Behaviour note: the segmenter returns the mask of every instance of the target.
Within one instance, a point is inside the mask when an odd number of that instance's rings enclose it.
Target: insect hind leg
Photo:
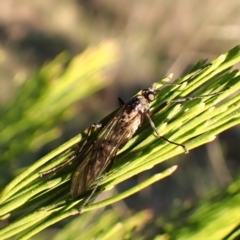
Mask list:
[[[88,129],[86,137],[83,143],[80,148],[77,152],[76,154],[66,161],[64,163],[60,164],[53,168],[43,172],[40,172],[39,175],[41,177],[48,175],[62,168],[71,162],[76,159],[76,157],[80,154],[87,142],[89,137],[90,137],[91,134],[93,129],[98,128],[102,128],[102,124],[100,123],[93,123],[93,125],[92,123]]]
[[[84,207],[85,206],[91,201],[92,202],[95,198],[92,200],[91,199],[94,194],[103,180],[106,176],[109,171],[112,167],[115,161],[116,157],[116,155],[113,160],[111,162],[107,167],[105,171],[98,180],[95,186],[88,197],[85,199],[78,211],[79,211],[79,214],[81,214],[82,210]],[[103,187],[100,191],[100,192],[104,191],[104,189]]]
[[[62,168],[71,162],[76,159],[76,155],[73,156],[65,162],[56,166],[56,167],[50,169],[46,171],[42,172],[39,173],[39,176],[42,177],[46,176],[57,171],[57,170]]]
[[[89,196],[84,200],[79,209],[78,210],[80,215],[82,213],[82,209],[89,203],[93,201],[96,197],[93,197],[95,198],[91,200],[91,198],[92,198],[94,194],[97,190],[100,184],[107,174],[107,172],[105,173],[101,176],[96,184],[92,190]],[[103,188],[103,189],[99,191],[101,192],[105,189]]]

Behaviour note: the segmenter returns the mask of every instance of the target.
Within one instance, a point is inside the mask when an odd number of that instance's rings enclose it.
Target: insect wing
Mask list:
[[[70,192],[73,197],[79,196],[85,193],[91,186],[94,182],[103,172],[110,165],[112,165],[118,150],[121,145],[122,141],[127,133],[119,134],[119,120],[123,111],[123,108],[120,108],[116,114],[104,127],[99,133],[96,138],[90,146],[85,155],[84,159],[77,168],[73,174],[71,180],[70,188]]]

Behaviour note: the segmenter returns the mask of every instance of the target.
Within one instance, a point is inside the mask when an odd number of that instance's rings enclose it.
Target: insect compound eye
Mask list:
[[[153,101],[155,99],[155,95],[154,92],[150,91],[147,93],[147,98],[149,101]]]
[[[144,89],[143,91],[142,89],[142,94],[147,100],[151,102],[152,101],[155,99],[155,93],[154,92],[149,90],[150,89]]]

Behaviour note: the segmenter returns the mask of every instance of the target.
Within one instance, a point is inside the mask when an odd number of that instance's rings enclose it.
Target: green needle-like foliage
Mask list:
[[[83,99],[97,91],[107,86],[108,82],[104,76],[104,70],[114,64],[117,59],[117,47],[114,42],[105,42],[97,47],[88,49],[79,55],[70,60],[70,56],[66,53],[62,53],[51,62],[46,64],[35,74],[21,86],[14,99],[6,106],[0,106],[0,113],[1,117],[0,126],[1,131],[0,148],[2,153],[0,158],[1,164],[6,161],[12,161],[27,152],[34,149],[39,148],[43,145],[59,137],[60,131],[56,128],[56,124],[72,117],[75,113],[72,105],[79,100]]]
[[[158,110],[151,118],[161,134],[172,141],[183,144],[190,150],[213,140],[217,134],[240,123],[240,95],[236,94],[240,87],[240,76],[239,71],[230,69],[240,61],[240,47],[238,46],[214,60],[210,66],[200,73],[191,78],[192,73],[174,82],[183,84],[172,86],[167,86],[157,93],[156,99],[151,106],[151,111]],[[83,140],[83,136],[79,135],[44,157],[28,168],[13,180],[2,192],[0,214],[4,218],[12,217],[11,223],[0,230],[0,239],[17,237],[17,239],[28,239],[48,227],[66,218],[77,214],[83,199],[87,198],[91,191],[79,199],[72,199],[69,194],[69,180],[76,163],[66,167],[55,174],[40,178],[39,174],[65,161],[75,154],[71,147]],[[179,147],[157,138],[147,120],[142,127],[123,149],[119,151],[115,164],[98,186],[106,191],[121,182],[164,161],[184,152],[183,148]],[[161,174],[157,174],[136,186],[122,193],[97,203],[88,204],[82,209],[82,213],[95,210],[113,203],[130,195],[171,174],[177,168],[174,166]],[[182,103],[174,103],[174,100],[191,96],[202,96],[219,92],[220,94],[186,101]],[[46,103],[42,101],[34,109],[40,109],[42,113],[44,109],[48,112]],[[48,100],[54,104],[59,98],[54,96]],[[34,116],[34,111],[29,111],[30,116]],[[158,85],[164,84],[162,80]],[[97,134],[93,133],[92,138]],[[67,78],[71,79],[72,75]],[[97,192],[94,197],[100,192]]]
[[[240,218],[240,204],[239,206],[240,198],[240,181],[239,179],[233,183],[226,189],[214,194],[209,198],[203,200],[195,206],[185,208],[182,212],[174,213],[175,217],[173,217],[169,220],[165,220],[163,226],[162,226],[167,234],[173,239],[177,239],[182,240],[187,239],[191,240],[200,239],[208,240],[217,239],[229,240],[238,239],[237,236],[240,236],[239,228]]]

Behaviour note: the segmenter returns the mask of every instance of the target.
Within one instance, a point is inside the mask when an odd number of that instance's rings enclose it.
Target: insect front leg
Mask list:
[[[182,83],[190,81],[192,79],[199,74],[203,72],[203,71],[213,65],[211,64],[213,63],[209,63],[203,66],[199,69],[194,72],[191,76],[182,82],[181,81],[181,85]]]
[[[155,109],[149,113],[150,116],[155,114],[165,107],[166,106],[171,103],[182,103],[189,100],[200,99],[207,97],[215,96],[220,94],[224,92],[228,89],[230,88],[227,88],[227,89],[214,93],[198,96],[189,96],[173,100],[167,101],[163,103]]]
[[[76,159],[76,157],[80,154],[87,142],[89,137],[90,137],[91,134],[93,129],[98,128],[102,128],[102,124],[100,123],[93,123],[88,129],[86,137],[80,148],[74,156],[73,156],[63,163],[58,165],[55,167],[46,171],[42,172],[39,173],[39,176],[42,177],[52,173],[58,170],[59,169],[60,169],[67,165],[71,162]]]
[[[199,69],[195,71],[192,75],[185,80],[181,82],[169,82],[171,83],[165,82],[161,84],[164,85],[159,88],[156,88],[157,83],[154,83],[151,89],[155,92],[161,91],[162,87],[169,86],[181,86],[183,83],[188,82],[196,76],[202,72],[209,67],[212,66],[212,63],[208,63],[210,64],[207,64],[203,66]],[[166,78],[169,80],[171,80],[173,76],[173,74],[171,74]]]
[[[163,139],[171,144],[175,144],[174,145],[182,147],[186,155],[189,152],[186,146],[185,145],[174,142],[161,135],[160,134],[157,129],[149,114],[150,113],[145,113],[145,115],[148,119],[151,126],[155,132],[157,134],[158,138],[162,138]]]
[[[203,95],[199,96],[189,96],[182,98],[177,99],[168,101],[167,104],[170,103],[181,103],[189,100],[200,99],[207,97],[215,96],[220,94],[226,91],[228,89],[225,89],[225,90],[210,94]]]

